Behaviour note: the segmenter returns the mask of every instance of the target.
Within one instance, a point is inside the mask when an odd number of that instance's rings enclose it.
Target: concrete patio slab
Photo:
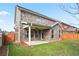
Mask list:
[[[49,41],[31,41],[30,45],[36,45],[40,44],[49,43]],[[24,42],[27,44],[29,44],[29,42]]]

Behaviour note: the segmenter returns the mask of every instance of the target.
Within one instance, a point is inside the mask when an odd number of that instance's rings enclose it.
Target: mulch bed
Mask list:
[[[0,48],[0,56],[7,56],[7,53],[8,49],[7,48],[9,47],[3,46],[1,47]]]

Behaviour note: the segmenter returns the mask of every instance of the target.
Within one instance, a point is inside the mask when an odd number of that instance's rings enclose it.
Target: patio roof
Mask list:
[[[50,26],[38,24],[30,23],[24,22],[20,22],[25,25],[22,27],[25,28],[29,27],[30,24],[33,30],[34,29],[36,28],[37,29],[48,29],[52,28],[56,25],[60,23],[59,22],[55,22],[54,24]]]

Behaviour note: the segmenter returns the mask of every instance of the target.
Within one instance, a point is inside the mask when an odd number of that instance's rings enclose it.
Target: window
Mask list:
[[[31,37],[33,37],[34,32],[32,30],[31,33]]]
[[[35,31],[35,36],[37,39],[38,35],[38,31]]]
[[[28,38],[29,33],[28,29],[26,32],[25,30],[25,38]],[[32,30],[31,33],[31,37],[33,37],[34,32]]]
[[[25,34],[25,38],[28,38],[28,31],[26,29]]]

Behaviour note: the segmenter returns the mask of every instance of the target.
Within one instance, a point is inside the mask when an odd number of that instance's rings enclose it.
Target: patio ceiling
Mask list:
[[[45,26],[36,24],[32,24],[32,29],[41,29],[39,30],[44,29],[49,29],[49,26]]]
[[[50,27],[48,26],[46,26],[38,24],[33,24],[29,23],[27,24],[23,24],[23,28],[28,28],[31,24],[31,28],[34,29],[40,29],[38,30],[46,29],[50,29]]]

